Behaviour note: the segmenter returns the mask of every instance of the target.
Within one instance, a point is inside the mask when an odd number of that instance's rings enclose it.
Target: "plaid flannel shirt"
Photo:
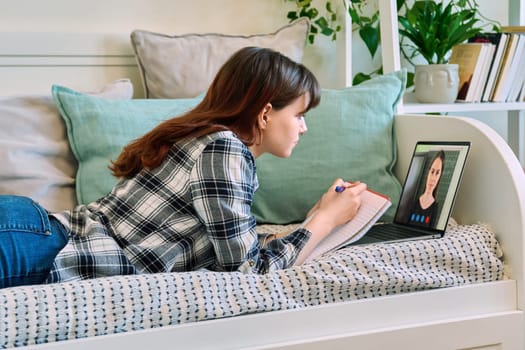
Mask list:
[[[264,236],[256,234],[256,219],[250,212],[254,192],[258,186],[255,161],[249,149],[231,132],[218,132],[198,138],[182,141],[173,145],[164,162],[153,170],[143,170],[136,177],[121,180],[109,194],[90,204],[77,206],[74,210],[51,214],[60,220],[69,231],[70,240],[57,256],[48,279],[52,282],[126,274],[177,271],[189,271],[203,268],[218,271],[237,271],[262,273],[291,266],[311,234],[307,229],[300,228],[283,238],[273,240],[263,247]]]

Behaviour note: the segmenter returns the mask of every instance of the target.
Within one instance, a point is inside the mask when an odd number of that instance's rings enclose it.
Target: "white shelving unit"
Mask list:
[[[426,113],[462,112],[485,111],[507,111],[508,127],[508,137],[507,142],[517,156],[521,163],[525,165],[525,119],[524,115],[525,107],[525,102],[503,103],[464,103],[442,104],[432,104],[418,103],[413,94],[407,93],[403,101],[398,108],[400,113],[420,114]],[[379,0],[379,6],[381,31],[383,68],[385,73],[401,69],[396,0]],[[509,24],[517,25],[525,22],[524,15],[525,5],[522,4],[525,0],[509,0]]]

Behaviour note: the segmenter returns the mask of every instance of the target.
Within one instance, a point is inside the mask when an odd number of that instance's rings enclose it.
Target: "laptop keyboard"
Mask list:
[[[380,240],[403,239],[408,238],[412,238],[418,235],[418,232],[414,231],[411,231],[406,228],[391,224],[381,224],[377,225],[374,225],[365,236],[369,235]]]

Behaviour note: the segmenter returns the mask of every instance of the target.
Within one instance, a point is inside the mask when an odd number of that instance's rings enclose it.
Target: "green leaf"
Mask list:
[[[352,23],[357,24],[361,23],[360,22],[360,17],[355,10],[350,7],[348,11],[349,14],[351,18],[352,22]]]
[[[315,40],[315,36],[314,34],[310,34],[308,37],[308,41],[310,44],[314,44]]]
[[[296,0],[298,6],[301,7],[309,7],[312,1],[313,0]]]
[[[372,76],[367,74],[363,73],[360,72],[355,75],[352,82],[353,85],[357,85],[372,78]]]
[[[329,27],[328,21],[323,17],[321,17],[315,21],[315,25],[316,23],[320,29],[322,34],[328,36],[332,35],[334,31],[333,29]]]
[[[359,30],[359,34],[362,39],[367,47],[367,48],[373,58],[378,48],[380,39],[379,29],[373,27],[369,25],[367,25]]]
[[[335,12],[332,10],[332,6],[330,1],[327,1],[325,6],[326,10],[330,13],[331,13]]]
[[[287,18],[292,21],[298,19],[299,17],[296,11],[291,11],[287,13]]]
[[[414,84],[414,80],[415,74],[412,72],[407,72],[407,87],[413,86]]]

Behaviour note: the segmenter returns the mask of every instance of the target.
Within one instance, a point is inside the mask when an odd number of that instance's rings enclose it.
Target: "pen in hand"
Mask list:
[[[347,188],[344,186],[336,186],[335,188],[335,192],[339,192],[338,193],[342,192]]]
[[[352,183],[345,182],[350,185],[349,186],[341,185],[336,186],[335,188],[335,192],[340,193],[344,191],[345,191],[345,189],[353,187],[359,184],[360,182],[361,181],[357,181]]]

